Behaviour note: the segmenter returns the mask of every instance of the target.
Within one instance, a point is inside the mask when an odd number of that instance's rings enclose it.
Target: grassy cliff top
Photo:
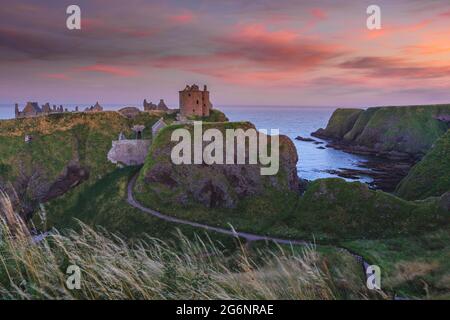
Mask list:
[[[448,125],[443,122],[437,120],[436,117],[444,115],[450,116],[450,105],[422,105],[424,106],[384,107],[367,108],[367,110],[353,109],[337,109],[333,114],[325,130],[321,131],[322,136],[341,140],[355,145],[364,146],[379,151],[396,151],[416,155],[422,155],[426,153],[434,142],[448,129]]]

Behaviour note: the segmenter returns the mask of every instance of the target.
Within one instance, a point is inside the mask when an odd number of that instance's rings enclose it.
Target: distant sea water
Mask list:
[[[331,170],[337,170],[341,168],[358,168],[358,163],[366,161],[366,157],[350,154],[329,148],[323,149],[317,148],[327,144],[317,145],[311,142],[306,142],[295,140],[296,136],[311,137],[310,133],[320,128],[324,128],[335,108],[331,107],[296,107],[274,106],[254,107],[226,106],[220,108],[227,116],[231,121],[250,121],[259,129],[279,129],[280,133],[285,135],[292,139],[297,149],[299,157],[299,161],[297,165],[299,176],[304,179],[311,180],[322,178],[336,177],[338,176],[325,172]],[[0,119],[9,119],[14,118],[14,104],[0,104]],[[124,106],[123,104],[112,104],[108,105],[103,105],[106,110],[117,110]],[[360,177],[359,181],[368,182],[373,181],[368,177]],[[75,108],[74,104],[63,105],[71,110]],[[79,106],[81,110],[90,105],[80,105]],[[319,139],[312,137],[316,140],[323,141]]]

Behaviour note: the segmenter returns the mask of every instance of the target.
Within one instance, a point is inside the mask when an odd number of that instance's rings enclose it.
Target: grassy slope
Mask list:
[[[383,289],[396,292],[398,295],[403,296],[423,298],[429,298],[450,299],[450,226],[435,231],[419,234],[409,237],[398,237],[390,239],[376,240],[360,240],[344,243],[345,246],[363,255],[373,263],[379,265],[381,269],[381,284]]]
[[[393,150],[410,153],[426,153],[434,142],[447,130],[447,126],[443,123],[433,119],[433,116],[441,113],[450,114],[450,105],[438,105],[434,106],[393,107],[379,108],[374,112],[361,134],[356,137],[355,143],[388,151]]]
[[[42,223],[41,219],[37,214],[33,220],[38,228],[47,230],[53,228],[61,230],[78,227],[77,219],[90,226],[103,227],[109,232],[118,233],[129,239],[134,238],[140,238],[145,235],[165,240],[174,239],[179,229],[187,236],[191,237],[195,234],[205,234],[205,232],[188,227],[165,222],[140,211],[130,206],[126,201],[128,183],[131,178],[140,169],[136,167],[129,167],[121,169],[117,169],[91,185],[87,185],[69,192],[63,196],[45,205],[46,213],[45,223]],[[212,233],[213,238],[223,241],[226,245],[231,245],[232,239]]]
[[[408,199],[423,199],[432,196],[439,196],[448,191],[450,191],[450,129],[445,135],[440,138],[422,160],[414,166],[406,177],[402,180],[397,189],[396,193],[401,197]]]

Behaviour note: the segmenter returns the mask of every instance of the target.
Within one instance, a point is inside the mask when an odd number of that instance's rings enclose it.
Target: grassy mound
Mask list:
[[[414,166],[406,177],[402,180],[397,189],[396,194],[406,199],[424,199],[431,196],[439,196],[448,191],[450,191],[450,130],[438,140],[430,151],[425,156],[421,161]]]

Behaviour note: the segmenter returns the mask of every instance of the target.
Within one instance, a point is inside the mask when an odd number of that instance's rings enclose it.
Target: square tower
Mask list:
[[[209,116],[212,105],[209,96],[209,92],[206,85],[204,87],[202,92],[197,85],[193,84],[192,86],[187,85],[185,89],[179,92],[180,106],[180,112],[182,116]]]

